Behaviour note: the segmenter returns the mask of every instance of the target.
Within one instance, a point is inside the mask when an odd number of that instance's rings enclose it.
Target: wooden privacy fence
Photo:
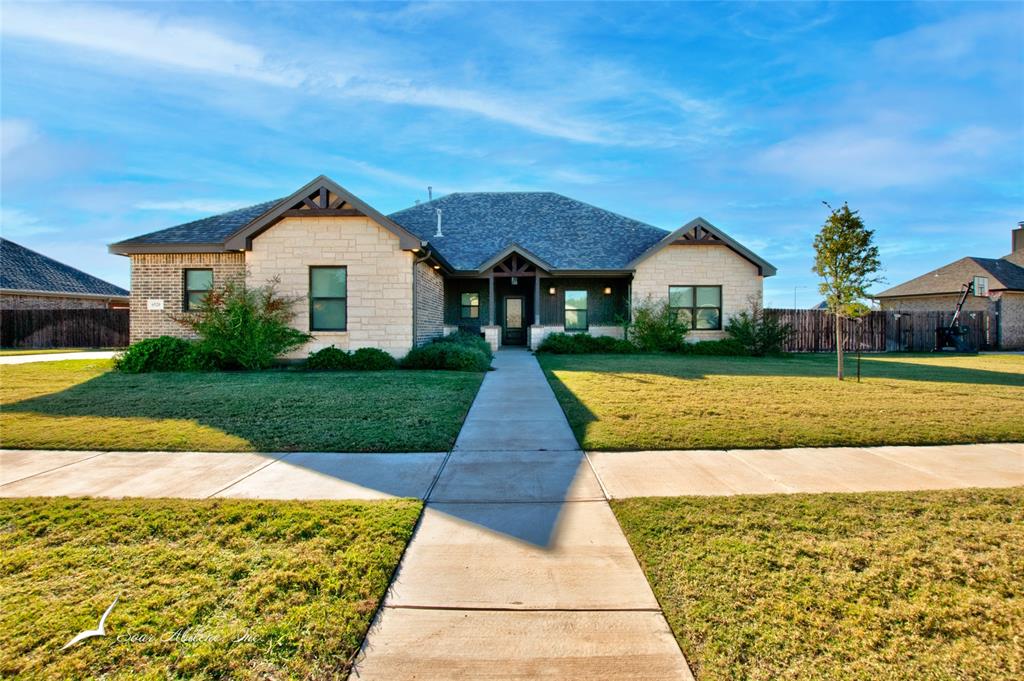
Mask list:
[[[947,326],[953,318],[953,311],[898,312],[888,311],[873,311],[859,319],[842,319],[845,351],[861,350],[866,352],[899,351],[923,352],[934,350],[937,326]],[[835,317],[826,310],[814,309],[766,309],[765,314],[791,326],[794,332],[783,349],[792,352],[834,352],[836,348],[835,335]],[[987,312],[963,312],[959,324],[968,326],[971,345],[976,349],[985,349],[997,345]]]
[[[0,309],[0,347],[9,348],[122,347],[129,344],[129,311],[124,309]]]

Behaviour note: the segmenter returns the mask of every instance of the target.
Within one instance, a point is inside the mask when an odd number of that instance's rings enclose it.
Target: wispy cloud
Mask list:
[[[57,233],[62,230],[44,222],[34,215],[19,209],[4,206],[0,208],[0,229],[5,237],[14,238],[44,234]]]
[[[5,156],[39,139],[40,134],[37,128],[31,121],[20,119],[0,119],[0,155]]]
[[[162,211],[178,213],[199,213],[208,214],[225,212],[246,206],[248,202],[226,199],[188,199],[184,200],[160,201],[145,201],[135,204],[136,209],[148,211]]]

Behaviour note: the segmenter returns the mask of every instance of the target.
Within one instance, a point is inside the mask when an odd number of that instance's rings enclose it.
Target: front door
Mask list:
[[[503,344],[508,345],[524,345],[526,339],[524,321],[524,298],[521,296],[506,296],[504,300]]]

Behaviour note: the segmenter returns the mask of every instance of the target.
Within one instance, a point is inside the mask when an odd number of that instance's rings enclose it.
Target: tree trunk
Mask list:
[[[840,315],[836,313],[835,318],[836,346],[837,352],[837,376],[838,380],[842,381],[844,377],[843,356],[843,338],[841,320],[842,319]]]

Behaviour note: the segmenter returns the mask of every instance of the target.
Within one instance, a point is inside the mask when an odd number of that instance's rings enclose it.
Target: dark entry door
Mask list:
[[[503,337],[503,344],[510,345],[524,345],[526,341],[524,319],[525,315],[524,300],[523,296],[507,296],[504,300]]]

